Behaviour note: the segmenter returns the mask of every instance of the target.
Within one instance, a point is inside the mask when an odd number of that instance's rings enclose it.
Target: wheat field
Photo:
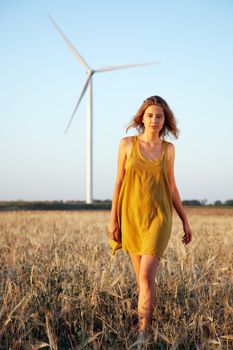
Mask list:
[[[127,349],[135,340],[137,328],[137,291],[134,273],[128,253],[120,250],[113,257],[107,243],[107,227],[110,211],[16,211],[0,213],[0,277],[1,281],[0,302],[0,350],[43,349]],[[180,220],[174,211],[171,238],[157,272],[158,292],[157,308],[154,314],[153,326],[155,331],[154,343],[146,348],[151,349],[201,349],[233,349],[233,208],[185,208],[193,234],[192,243],[186,246],[181,243],[182,227]]]

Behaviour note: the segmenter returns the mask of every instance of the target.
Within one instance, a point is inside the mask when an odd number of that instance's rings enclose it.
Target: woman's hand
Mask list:
[[[118,242],[120,242],[120,231],[119,226],[117,221],[113,221],[115,222],[110,222],[108,225],[108,229],[109,237],[115,241]]]
[[[187,244],[191,242],[192,238],[192,232],[190,227],[188,223],[189,222],[184,222],[183,225],[183,229],[185,233],[182,238],[182,243]]]

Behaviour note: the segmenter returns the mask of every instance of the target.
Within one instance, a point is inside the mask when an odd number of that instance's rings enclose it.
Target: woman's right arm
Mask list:
[[[117,214],[117,205],[121,188],[125,173],[125,169],[124,168],[127,157],[127,151],[128,137],[123,137],[120,141],[118,149],[118,159],[117,174],[114,189],[112,203],[110,218],[110,220],[108,226],[108,230],[110,238],[115,240],[116,241],[120,240],[119,234],[120,234],[118,225]]]

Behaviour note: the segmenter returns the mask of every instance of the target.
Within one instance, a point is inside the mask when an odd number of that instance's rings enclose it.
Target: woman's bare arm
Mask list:
[[[118,148],[117,174],[115,183],[114,188],[112,203],[110,218],[110,221],[108,226],[109,232],[113,239],[114,233],[112,232],[118,233],[116,232],[117,226],[117,205],[121,188],[125,173],[125,164],[127,157],[127,146],[129,141],[129,137],[125,137],[120,140],[120,142]]]
[[[178,189],[176,185],[175,177],[174,172],[175,150],[175,146],[171,143],[169,143],[169,149],[168,147],[169,152],[169,156],[167,172],[167,176],[171,193],[172,197],[173,205],[175,207],[176,211],[180,218],[183,224],[183,229],[184,227],[185,234],[183,237],[183,241],[187,243],[191,241],[192,234],[188,221],[187,217],[183,208]]]
[[[176,185],[175,177],[174,172],[175,151],[175,146],[171,143],[169,145],[169,158],[168,162],[167,175],[169,183],[169,185],[172,197],[174,208],[175,206],[176,211],[180,218],[183,223],[187,222],[187,218],[183,208],[178,189]]]

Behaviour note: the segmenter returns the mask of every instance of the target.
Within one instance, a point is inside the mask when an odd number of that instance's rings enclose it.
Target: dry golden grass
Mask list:
[[[107,244],[107,227],[110,211],[79,211],[77,212],[8,212],[0,214],[0,276],[1,280],[0,329],[0,349],[59,349],[126,349],[135,339],[137,323],[137,299],[135,278],[130,259],[126,252],[118,251],[113,257]],[[182,225],[174,212],[172,236],[157,273],[158,289],[158,307],[154,317],[155,337],[156,343],[147,349],[233,349],[233,278],[232,273],[233,239],[233,209],[197,209],[185,208],[194,234],[192,243],[186,247],[181,243]]]

